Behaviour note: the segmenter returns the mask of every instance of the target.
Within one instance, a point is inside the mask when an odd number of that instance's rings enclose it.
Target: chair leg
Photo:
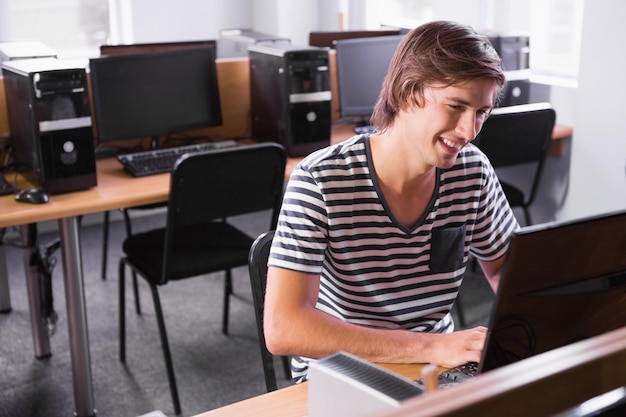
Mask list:
[[[135,299],[135,308],[137,315],[141,315],[140,297],[139,294],[137,280],[138,282],[136,272],[132,271],[133,286],[133,290]],[[132,235],[132,231],[130,217],[128,213],[127,209],[122,209],[125,225],[126,232],[127,236]]]
[[[173,402],[175,414],[180,415],[181,411],[180,403],[178,393],[169,346],[160,300],[157,287],[154,285],[150,285],[153,298],[159,331],[166,367]]]
[[[228,335],[229,319],[229,311],[230,297],[232,293],[232,274],[230,269],[226,271],[225,276],[224,289],[223,312],[222,334]]]
[[[135,306],[136,314],[141,315],[140,296],[139,297],[138,282],[136,274],[136,273],[133,272],[133,290],[135,302]]]
[[[120,341],[119,350],[119,354],[121,362],[125,363],[126,359],[125,350],[125,286],[125,263],[123,258],[119,264],[119,278],[118,276],[119,284],[119,343]]]
[[[101,276],[101,280],[106,280],[107,265],[108,253],[108,245],[109,223],[109,211],[104,211],[103,230],[102,253]]]

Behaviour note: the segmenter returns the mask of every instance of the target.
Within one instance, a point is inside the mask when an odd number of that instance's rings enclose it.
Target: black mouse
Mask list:
[[[49,199],[47,193],[41,190],[37,189],[27,189],[18,192],[15,196],[15,201],[22,202],[34,204],[40,204],[47,203]]]

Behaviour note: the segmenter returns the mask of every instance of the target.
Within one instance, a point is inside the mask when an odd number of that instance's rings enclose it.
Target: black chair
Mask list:
[[[496,108],[488,118],[474,142],[486,155],[495,169],[504,169],[515,167],[517,174],[515,184],[500,179],[501,186],[511,207],[521,207],[523,211],[526,225],[532,225],[530,207],[534,202],[540,182],[544,164],[550,147],[556,116],[555,112],[548,103],[536,103]],[[456,300],[456,308],[457,318],[462,328],[466,327],[467,323],[461,293]],[[470,261],[470,267],[474,272],[477,267],[477,260],[473,257]]]
[[[277,389],[277,383],[274,365],[274,357],[269,351],[266,346],[265,338],[263,328],[264,303],[267,277],[267,263],[272,240],[274,236],[274,231],[270,231],[260,235],[253,244],[250,251],[249,260],[249,273],[252,291],[258,334],[261,356],[267,391],[268,392],[273,391]],[[289,360],[287,356],[281,356],[286,379],[290,379],[291,375]]]
[[[101,272],[101,279],[106,281],[107,275],[108,249],[108,242],[110,218],[110,211],[104,212],[103,225],[102,255]],[[132,225],[130,216],[130,212],[136,210],[146,210],[155,209],[161,207],[166,207],[167,203],[155,203],[136,207],[119,209],[123,216],[126,234],[127,237],[132,235]],[[136,273],[133,271],[133,287],[135,303],[135,309],[137,314],[141,314],[141,308]]]
[[[556,114],[549,104],[545,103],[530,104],[496,108],[484,124],[481,131],[474,142],[487,156],[495,169],[507,167],[523,167],[523,180],[515,185],[510,182],[500,181],[504,192],[511,207],[521,207],[524,213],[526,225],[532,225],[530,207],[534,202],[540,182],[544,164],[550,147]]]
[[[166,223],[165,227],[128,236],[123,243],[124,257],[119,261],[120,347],[120,360],[125,363],[125,270],[127,265],[150,285],[175,413],[180,414],[180,403],[158,289],[171,281],[178,281],[218,271],[226,271],[224,289],[222,332],[228,334],[229,299],[232,292],[231,268],[247,265],[250,248],[255,239],[228,222],[228,217],[269,210],[270,214],[267,231],[275,228],[282,197],[286,159],[284,147],[274,143],[263,143],[182,156],[177,162],[172,173]]]

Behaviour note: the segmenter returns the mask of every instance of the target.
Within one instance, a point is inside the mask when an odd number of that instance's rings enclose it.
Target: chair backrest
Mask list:
[[[179,231],[192,229],[197,225],[220,220],[234,216],[268,210],[272,212],[267,231],[275,228],[282,199],[286,161],[286,153],[283,147],[276,143],[267,142],[257,144],[227,148],[182,156],[177,162],[171,175],[170,193],[168,201],[165,258],[165,275],[168,269],[167,258],[173,247],[180,247],[188,240],[186,234]]]
[[[262,361],[267,391],[269,392],[277,389],[276,375],[273,360],[273,356],[269,351],[266,346],[263,328],[263,321],[264,303],[267,275],[267,263],[271,245],[275,231],[269,231],[261,235],[256,239],[251,248],[249,258],[249,272],[255,313]]]
[[[547,103],[528,104],[496,108],[484,124],[474,143],[486,154],[494,168],[499,168],[527,164],[533,164],[534,170],[531,180],[531,196],[527,199],[531,201],[534,196],[548,151],[550,147],[556,116],[554,109]]]

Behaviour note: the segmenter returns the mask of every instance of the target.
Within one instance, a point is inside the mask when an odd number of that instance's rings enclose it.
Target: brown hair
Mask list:
[[[385,78],[379,98],[371,118],[372,123],[378,131],[384,131],[391,125],[398,111],[407,105],[422,105],[424,88],[434,83],[450,85],[481,78],[487,78],[495,80],[497,84],[497,100],[506,82],[502,67],[501,59],[486,37],[480,35],[470,27],[447,21],[432,21],[414,29],[404,37],[391,60],[388,72]]]

